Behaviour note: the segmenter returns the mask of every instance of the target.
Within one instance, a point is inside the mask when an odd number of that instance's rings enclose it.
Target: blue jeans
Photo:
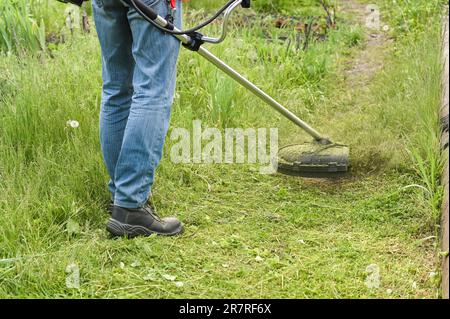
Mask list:
[[[137,208],[145,205],[150,195],[156,169],[161,159],[163,147],[169,124],[176,80],[176,67],[180,46],[180,42],[172,36],[159,30],[145,20],[124,0],[94,0],[93,5],[95,25],[102,50],[102,66],[103,86],[100,117],[100,139],[103,156],[110,178],[109,187],[115,205],[127,208]],[[143,0],[163,17],[167,15],[169,9],[166,0]],[[174,24],[181,28],[181,1],[178,1]]]

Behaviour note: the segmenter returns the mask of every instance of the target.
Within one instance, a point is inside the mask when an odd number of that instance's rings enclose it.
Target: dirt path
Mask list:
[[[355,23],[363,27],[366,33],[366,37],[363,50],[349,63],[349,67],[346,71],[347,78],[349,86],[354,87],[359,87],[364,88],[370,82],[374,75],[382,69],[384,54],[386,47],[392,40],[388,39],[383,31],[383,27],[386,27],[381,19],[378,29],[374,26],[377,24],[377,8],[372,5],[363,4],[355,0],[340,0],[341,11],[355,17]]]
[[[377,8],[363,3],[358,0],[339,0],[338,9],[341,19],[345,19],[347,24],[352,24],[363,31],[363,43],[348,57],[343,57],[343,63],[340,71],[342,75],[342,89],[334,100],[337,106],[332,113],[328,114],[333,125],[330,135],[335,136],[338,141],[348,141],[348,127],[352,127],[359,133],[352,137],[352,155],[354,172],[373,173],[386,166],[391,159],[382,156],[379,149],[385,147],[364,142],[372,137],[364,123],[372,120],[371,115],[365,108],[369,106],[374,107],[373,96],[373,80],[382,70],[393,46],[393,41],[383,29],[387,26],[380,15],[376,19]],[[373,27],[378,22],[377,28]]]

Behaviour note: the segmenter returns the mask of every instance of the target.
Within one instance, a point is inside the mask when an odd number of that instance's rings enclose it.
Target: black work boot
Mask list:
[[[117,236],[135,237],[138,236],[148,236],[155,234],[167,236],[171,236],[179,234],[183,231],[183,224],[177,219],[172,217],[166,218],[160,218],[149,205],[143,206],[145,207],[134,209],[129,209],[116,206],[112,206],[112,215],[107,224],[107,229],[112,235]]]

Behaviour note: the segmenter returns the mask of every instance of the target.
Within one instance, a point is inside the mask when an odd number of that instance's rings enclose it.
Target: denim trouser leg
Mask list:
[[[176,79],[176,66],[180,45],[179,41],[173,37],[160,31],[141,18],[136,11],[119,0],[95,0],[93,5],[95,22],[102,49],[103,81],[103,89],[100,119],[100,137],[104,159],[111,179],[109,187],[116,205],[128,208],[135,208],[143,206],[149,197],[155,171],[161,159],[164,142],[168,129]],[[162,16],[167,15],[167,5],[165,0],[143,0]],[[174,24],[181,25],[181,0]]]

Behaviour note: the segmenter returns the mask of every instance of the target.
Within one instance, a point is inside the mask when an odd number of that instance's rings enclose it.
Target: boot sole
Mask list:
[[[173,236],[181,234],[183,231],[183,227],[182,225],[174,231],[170,233],[161,233],[154,231],[142,226],[136,225],[131,225],[120,222],[112,218],[110,218],[107,224],[106,228],[108,232],[117,237],[125,237],[132,238],[140,236],[145,236],[147,237],[156,234],[162,236]]]

